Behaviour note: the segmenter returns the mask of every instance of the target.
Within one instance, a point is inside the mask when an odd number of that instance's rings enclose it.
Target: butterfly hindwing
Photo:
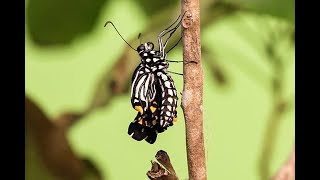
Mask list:
[[[173,122],[177,121],[177,100],[178,102],[177,92],[175,87],[174,82],[170,75],[167,74],[162,72],[158,72],[157,75],[159,83],[159,85],[161,88],[161,101],[160,114],[159,123],[161,127],[173,126]]]

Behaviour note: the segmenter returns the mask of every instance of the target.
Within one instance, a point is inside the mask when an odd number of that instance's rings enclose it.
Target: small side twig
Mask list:
[[[158,162],[152,161],[151,162],[152,166],[151,170],[147,172],[147,175],[150,180],[179,180],[171,163],[168,155],[165,151],[161,150],[157,152],[157,153],[155,156]]]

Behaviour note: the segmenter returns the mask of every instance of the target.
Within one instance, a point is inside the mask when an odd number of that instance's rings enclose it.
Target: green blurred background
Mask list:
[[[167,151],[180,179],[188,179],[185,139],[185,127],[182,110],[178,107],[178,122],[164,133],[159,134],[156,143],[151,145],[144,141],[139,142],[132,139],[127,133],[128,124],[134,119],[136,112],[130,105],[129,83],[133,70],[140,60],[137,54],[128,48],[111,26],[104,28],[104,23],[108,20],[113,21],[122,35],[134,47],[138,46],[137,34],[142,32],[142,40],[156,42],[156,35],[171,23],[180,13],[180,1],[121,0],[117,1],[99,0],[94,1],[84,0],[78,1],[26,0],[25,79],[26,96],[34,101],[52,122],[65,112],[85,112],[66,132],[66,137],[77,157],[90,159],[104,179],[114,180],[133,179],[148,179],[146,173],[151,167],[150,160],[155,160],[154,156],[159,149]],[[201,32],[202,56],[204,72],[204,135],[205,141],[208,179],[237,180],[248,180],[267,179],[273,175],[287,159],[294,143],[295,126],[294,105],[295,88],[294,79],[295,72],[294,35],[294,1],[269,1],[265,0],[255,1],[236,0],[222,1],[201,0]],[[41,158],[41,154],[33,153],[34,149],[27,149],[26,156],[26,179],[50,179],[50,173],[43,175],[43,164],[35,164],[36,158],[29,158],[30,153]],[[183,60],[181,43],[167,57],[171,60]],[[183,77],[172,74],[178,91],[182,91]],[[182,74],[182,64],[171,63],[169,70]],[[171,41],[171,45],[180,37],[180,29]],[[120,73],[115,72],[117,68],[121,69]],[[26,143],[26,147],[33,145]]]

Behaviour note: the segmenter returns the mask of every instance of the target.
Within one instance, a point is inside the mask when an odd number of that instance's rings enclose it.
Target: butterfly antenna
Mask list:
[[[127,45],[131,47],[130,48],[134,50],[134,51],[138,51],[135,49],[124,39],[115,26],[111,21],[107,21],[104,26],[105,28],[106,26],[106,25],[110,23],[114,28],[119,35],[122,39],[125,43],[126,42]]]
[[[181,36],[179,40],[173,47],[172,47],[166,52],[168,53],[174,48],[178,45],[182,38]]]
[[[138,38],[140,41],[140,45],[142,41],[141,35],[142,36],[141,32],[140,34],[139,32]]]

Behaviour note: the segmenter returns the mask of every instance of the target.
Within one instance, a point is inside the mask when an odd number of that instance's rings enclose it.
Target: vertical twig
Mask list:
[[[184,65],[183,69],[184,75],[184,82],[182,102],[182,109],[183,109],[186,127],[186,134],[187,154],[189,177],[190,180],[207,180],[206,169],[205,154],[203,132],[203,112],[202,108],[203,86],[203,75],[201,61],[200,27],[200,15],[199,0],[181,0],[182,10],[181,14],[185,14],[182,23],[182,32],[183,54]]]
[[[272,108],[269,120],[268,120],[264,137],[264,143],[262,147],[262,151],[259,160],[259,173],[262,180],[270,180],[270,166],[272,158],[274,153],[275,147],[275,141],[279,132],[279,126],[281,122],[283,116],[289,109],[293,103],[291,102],[295,98],[288,98],[288,99],[284,97],[284,87],[285,77],[284,75],[285,65],[283,61],[279,55],[276,50],[276,44],[284,40],[279,38],[286,37],[287,29],[284,30],[280,29],[276,31],[271,31],[265,46],[265,52],[269,59],[274,75],[271,80],[271,85],[272,89],[271,93],[272,103]]]

